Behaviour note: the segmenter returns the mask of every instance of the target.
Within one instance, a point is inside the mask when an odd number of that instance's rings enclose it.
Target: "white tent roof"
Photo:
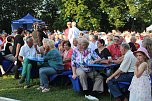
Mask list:
[[[152,25],[150,25],[150,26],[146,28],[146,31],[152,31]]]

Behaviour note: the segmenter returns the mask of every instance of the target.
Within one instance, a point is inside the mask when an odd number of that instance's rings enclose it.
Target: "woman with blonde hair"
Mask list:
[[[79,38],[78,40],[78,44],[77,48],[74,49],[73,52],[71,60],[72,70],[73,73],[72,78],[75,79],[77,78],[75,77],[78,77],[80,81],[80,83],[85,94],[85,98],[90,100],[94,100],[98,101],[99,99],[94,96],[99,92],[103,92],[103,77],[97,72],[88,67],[87,65],[85,67],[85,64],[93,64],[94,63],[101,60],[99,56],[97,55],[95,51],[92,51],[89,47],[88,49],[89,43],[89,41],[87,39],[83,38]],[[87,80],[87,77],[89,77],[94,80],[93,88],[92,93],[91,95],[89,92],[88,84]]]
[[[44,54],[44,63],[42,64],[40,69],[39,70],[40,83],[40,87],[36,89],[41,90],[43,91],[41,92],[48,92],[49,90],[49,85],[48,76],[50,76],[57,73],[57,71],[62,70],[64,69],[63,64],[62,57],[59,51],[55,48],[54,43],[54,41],[49,39],[45,39],[43,40]]]

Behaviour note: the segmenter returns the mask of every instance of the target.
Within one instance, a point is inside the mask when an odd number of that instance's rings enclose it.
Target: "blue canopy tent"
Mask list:
[[[32,28],[34,22],[43,23],[45,23],[41,21],[43,20],[39,20],[35,18],[31,15],[28,13],[25,17],[21,18],[22,19],[12,21],[12,26],[11,24],[12,30],[12,31],[18,29],[20,27],[24,28],[26,30],[33,30],[33,26]]]

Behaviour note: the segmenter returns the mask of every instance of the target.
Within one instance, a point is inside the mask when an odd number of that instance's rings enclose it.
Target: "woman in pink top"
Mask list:
[[[63,57],[64,69],[66,70],[70,70],[71,68],[71,60],[73,49],[72,50],[71,45],[69,41],[66,41],[63,43],[64,51],[62,55]]]

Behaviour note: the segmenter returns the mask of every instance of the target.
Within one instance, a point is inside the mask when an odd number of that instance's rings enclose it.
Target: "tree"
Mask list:
[[[28,13],[30,13],[34,15],[36,15],[35,9],[38,8],[39,8],[40,4],[39,3],[43,1],[41,0],[1,0],[0,3],[1,8],[0,11],[0,22],[1,20],[0,27],[1,29],[0,30],[5,29],[5,30],[10,32],[11,30],[11,21],[16,19],[20,19],[19,18],[24,16]]]
[[[61,0],[60,3],[61,1],[63,5],[60,7],[61,13],[62,14],[65,21],[69,21],[68,20],[72,21],[76,21],[79,28],[82,29],[90,30],[91,29],[100,29],[100,21],[99,17],[100,15],[98,14],[94,14],[94,11],[98,12],[96,11],[99,9],[96,9],[91,6],[92,7],[90,10],[90,4],[97,4],[98,2],[98,0],[95,1],[97,2],[94,2],[90,0]],[[94,9],[96,10],[93,10]]]

